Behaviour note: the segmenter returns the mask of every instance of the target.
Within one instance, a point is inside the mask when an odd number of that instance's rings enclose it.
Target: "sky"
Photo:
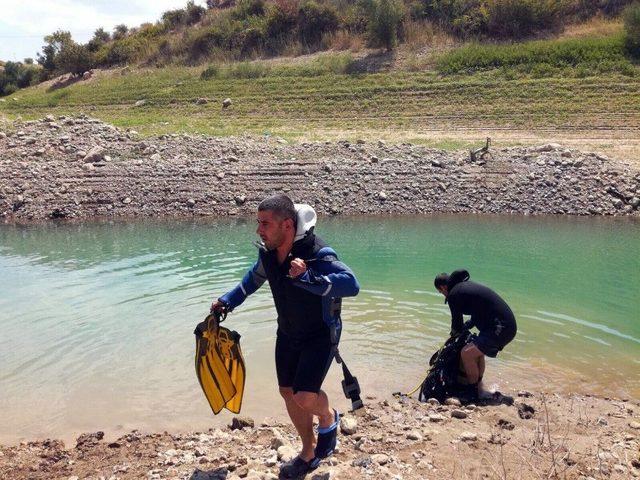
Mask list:
[[[44,36],[60,29],[70,31],[74,40],[84,44],[90,39],[97,28],[102,27],[111,32],[114,26],[123,23],[129,27],[137,26],[145,22],[156,22],[165,10],[185,7],[187,0],[0,0],[0,60],[20,61],[28,57],[36,59],[36,53],[41,51]],[[196,4],[205,5],[205,0],[196,0]]]

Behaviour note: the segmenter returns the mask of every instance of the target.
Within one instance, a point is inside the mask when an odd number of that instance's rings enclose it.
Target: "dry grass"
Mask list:
[[[339,31],[326,34],[323,38],[323,43],[327,45],[329,49],[336,51],[350,51],[354,53],[362,50],[365,46],[365,41],[363,37],[340,29]]]
[[[427,50],[442,50],[451,48],[459,44],[459,41],[440,27],[430,22],[410,20],[405,24],[404,31],[404,44],[401,46],[411,53],[415,53]]]
[[[561,36],[569,38],[593,36],[608,36],[618,34],[623,28],[623,22],[619,19],[608,19],[601,16],[597,16],[583,23],[568,25]]]

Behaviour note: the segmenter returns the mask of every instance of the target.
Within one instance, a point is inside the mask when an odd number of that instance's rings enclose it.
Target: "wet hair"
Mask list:
[[[297,221],[297,214],[292,200],[288,196],[281,194],[277,194],[266,198],[259,204],[258,211],[271,211],[275,214],[282,220],[291,219],[296,227]]]
[[[438,289],[443,286],[447,285],[449,281],[449,274],[445,273],[440,273],[435,277],[434,281],[434,285],[436,289]]]

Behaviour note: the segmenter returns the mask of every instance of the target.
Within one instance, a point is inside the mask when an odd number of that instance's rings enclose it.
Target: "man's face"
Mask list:
[[[446,297],[448,296],[448,287],[445,285],[438,287],[438,291]]]
[[[268,250],[275,250],[283,244],[287,237],[287,232],[293,228],[293,223],[291,219],[282,220],[272,211],[266,210],[264,211],[259,211],[257,220],[258,226],[256,232],[264,243]]]

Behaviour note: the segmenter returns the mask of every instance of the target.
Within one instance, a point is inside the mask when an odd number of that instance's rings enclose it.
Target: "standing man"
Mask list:
[[[434,281],[435,288],[444,295],[451,311],[451,336],[457,335],[468,329],[475,327],[479,330],[478,336],[464,347],[461,352],[461,362],[468,385],[468,396],[472,399],[484,394],[481,383],[485,369],[485,355],[494,358],[515,337],[517,330],[516,320],[512,311],[506,302],[496,293],[488,287],[469,280],[469,273],[465,270],[457,270],[450,275],[446,273],[439,274]],[[463,324],[463,315],[470,315],[471,319]]]
[[[321,387],[335,354],[341,331],[341,297],[358,295],[359,285],[350,269],[338,260],[336,253],[313,233],[317,215],[309,205],[294,205],[291,199],[284,195],[274,195],[263,200],[258,207],[257,232],[262,241],[257,261],[235,288],[218,299],[211,308],[218,311],[231,311],[268,280],[276,307],[278,325],[275,352],[276,368],[280,394],[283,398],[288,414],[302,441],[302,449],[297,458],[281,467],[281,478],[297,478],[316,468],[320,461],[333,453],[336,443],[339,416],[336,410],[330,408],[327,396]],[[318,416],[319,425],[317,439],[313,430],[313,416]]]

